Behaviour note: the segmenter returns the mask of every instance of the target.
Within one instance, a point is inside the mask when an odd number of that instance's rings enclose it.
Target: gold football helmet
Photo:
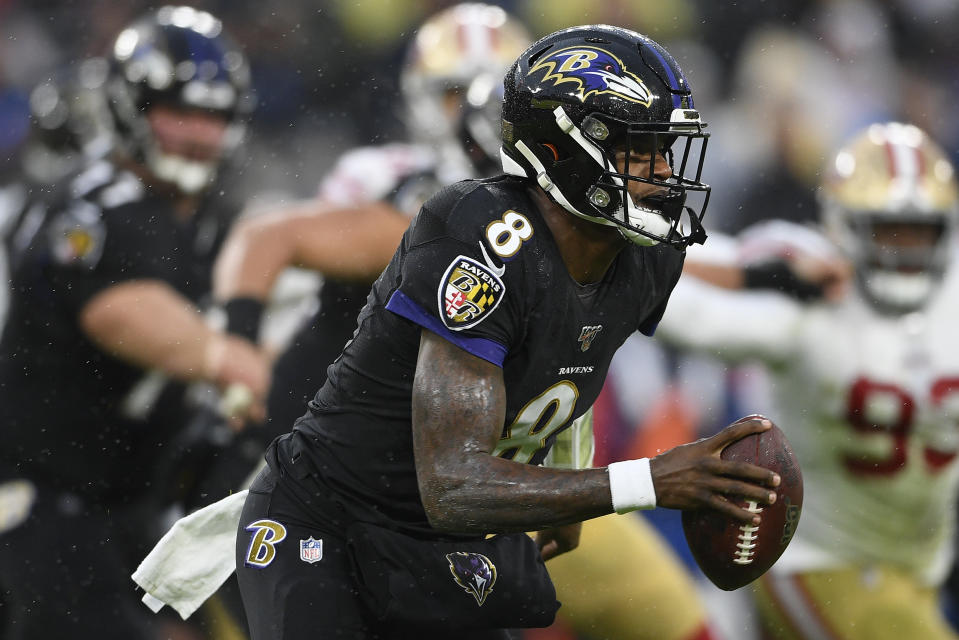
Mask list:
[[[826,228],[833,239],[854,263],[860,288],[871,303],[883,313],[900,314],[921,308],[934,292],[948,265],[951,240],[957,219],[959,195],[954,167],[940,148],[922,130],[899,122],[870,125],[836,153],[825,174],[820,192]]]
[[[530,43],[531,39],[524,26],[500,7],[478,3],[461,3],[446,9],[429,18],[417,31],[408,49],[401,73],[401,89],[405,104],[407,125],[413,140],[439,149],[443,166],[454,170],[448,179],[469,178],[498,165],[499,133],[503,78],[510,65]],[[488,144],[490,127],[494,131],[495,145]],[[484,163],[487,158],[477,157],[493,155],[492,163]]]

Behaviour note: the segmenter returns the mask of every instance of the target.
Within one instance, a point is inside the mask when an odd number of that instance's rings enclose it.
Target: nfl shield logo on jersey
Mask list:
[[[323,555],[323,539],[317,540],[312,537],[306,540],[300,540],[300,559],[305,562],[312,564],[321,560]]]

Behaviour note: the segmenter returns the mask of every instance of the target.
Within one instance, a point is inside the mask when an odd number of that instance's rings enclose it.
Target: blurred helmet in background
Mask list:
[[[111,127],[103,90],[108,71],[108,62],[102,58],[89,58],[60,74],[35,86],[29,96],[31,129],[20,155],[22,167],[27,178],[34,184],[54,184],[64,177],[78,170],[88,161],[104,156],[110,147]]]
[[[184,6],[165,6],[139,19],[119,34],[108,57],[111,68],[106,90],[116,130],[118,148],[148,168],[157,178],[175,185],[184,193],[197,193],[210,185],[222,160],[235,150],[243,138],[247,118],[253,106],[248,65],[245,56],[223,29],[221,22],[209,13]],[[198,158],[162,149],[155,126],[150,125],[149,114],[153,108],[161,105],[172,109],[221,117],[227,128],[216,153]]]
[[[439,149],[442,164],[460,173],[459,178],[486,174],[497,167],[503,77],[514,60],[532,41],[524,25],[499,7],[478,3],[461,3],[439,12],[421,25],[407,51],[400,78],[407,126],[414,141]],[[488,136],[491,127],[497,140],[491,144]]]
[[[820,191],[824,223],[830,236],[848,256],[856,268],[858,284],[868,300],[881,312],[893,314],[905,313],[923,307],[941,281],[950,259],[951,243],[959,212],[959,193],[954,168],[940,147],[916,126],[892,122],[870,125],[836,153],[824,176]]]
[[[552,200],[573,214],[599,224],[614,225],[630,241],[644,246],[663,242],[679,248],[706,240],[701,222],[711,188],[700,180],[708,137],[687,81],[675,60],[664,48],[644,35],[625,29],[603,25],[573,27],[549,35],[530,46],[519,58],[506,76],[503,112],[503,164],[505,172],[535,179]],[[656,162],[649,162],[649,174],[637,175],[629,170],[629,157],[653,157],[660,153],[671,167],[671,176],[663,179],[654,175]],[[637,203],[629,193],[629,186],[637,182],[656,186],[657,190]],[[616,155],[625,152],[627,163],[623,172],[616,166]],[[695,202],[686,202],[690,191],[699,195]]]

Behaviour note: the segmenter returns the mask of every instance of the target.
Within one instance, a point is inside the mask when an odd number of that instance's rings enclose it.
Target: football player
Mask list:
[[[589,26],[552,33],[522,53],[507,75],[503,119],[503,177],[456,183],[426,201],[367,300],[354,335],[328,372],[328,379],[290,433],[275,440],[267,452],[268,467],[252,485],[237,535],[237,569],[253,637],[315,637],[318,631],[376,637],[448,637],[463,620],[428,629],[424,618],[445,613],[441,606],[391,607],[382,619],[360,602],[375,591],[352,579],[350,563],[369,564],[370,554],[348,549],[343,527],[377,523],[407,536],[403,544],[482,543],[485,533],[536,530],[544,559],[576,547],[581,520],[658,505],[676,508],[716,508],[746,523],[759,519],[720,497],[725,492],[743,493],[767,505],[778,477],[754,466],[722,462],[717,454],[728,442],[769,427],[758,419],[730,428],[710,439],[671,450],[653,459],[625,461],[600,469],[557,469],[538,466],[571,423],[586,412],[600,390],[613,351],[636,329],[651,335],[680,272],[684,246],[704,238],[701,221],[709,188],[700,181],[703,128],[684,75],[666,50],[644,36],[615,27]],[[492,592],[509,593],[508,570],[474,554],[477,568],[469,581],[452,560],[437,580],[421,587],[441,599],[466,588],[481,606]],[[505,637],[503,630],[456,630],[457,637]],[[491,608],[517,615],[501,597]]]
[[[107,64],[103,58],[91,58],[83,61],[58,78],[42,81],[30,93],[30,134],[17,152],[16,170],[10,178],[0,182],[0,282],[4,283],[0,290],[0,328],[5,317],[9,295],[8,245],[22,244],[24,237],[17,237],[17,232],[28,236],[29,225],[22,225],[24,217],[42,215],[30,212],[44,208],[55,197],[56,188],[68,176],[75,173],[92,159],[101,157],[109,148],[109,126],[101,90]]]
[[[787,434],[803,467],[805,494],[803,514],[790,547],[754,590],[768,638],[877,640],[909,637],[943,639],[957,637],[939,611],[937,592],[952,562],[959,469],[956,421],[959,414],[959,343],[953,326],[959,283],[955,267],[955,228],[959,195],[953,166],[938,146],[916,127],[899,123],[871,124],[834,155],[821,185],[823,234],[778,223],[754,229],[743,238],[744,253],[764,252],[824,255],[837,251],[855,266],[855,284],[833,302],[806,305],[777,295],[725,292],[686,279],[675,291],[658,333],[672,342],[732,359],[759,358],[768,363],[779,424]]]
[[[430,193],[459,179],[491,175],[499,159],[502,74],[530,42],[523,27],[497,6],[467,3],[440,12],[422,24],[408,51],[401,77],[406,119],[413,144],[393,144],[357,149],[344,156],[321,185],[317,198],[240,222],[226,242],[216,270],[215,289],[228,314],[230,328],[256,341],[264,303],[282,269],[291,265],[313,269],[324,275],[317,308],[275,364],[267,411],[271,427],[265,431],[249,430],[240,436],[231,453],[221,457],[235,472],[217,477],[218,485],[203,492],[217,497],[236,485],[254,464],[247,441],[286,433],[326,378],[326,364],[334,360],[351,337],[371,283],[388,263],[408,223]],[[684,569],[642,519],[611,516],[587,522],[578,553],[558,558],[548,565],[564,605],[560,615],[580,633],[604,637],[669,640],[709,637],[703,608]],[[579,466],[591,466],[587,447]],[[569,466],[552,456],[546,463]]]
[[[202,380],[221,387],[241,384],[263,400],[269,377],[268,362],[250,342],[208,328],[196,306],[209,293],[213,259],[235,210],[210,192],[216,172],[240,139],[248,106],[248,73],[244,56],[211,14],[186,7],[163,7],[121,31],[109,55],[111,69],[105,88],[118,146],[110,156],[85,168],[64,186],[64,201],[24,217],[17,231],[9,317],[0,344],[0,399],[4,445],[0,450],[0,576],[9,626],[0,635],[18,638],[149,638],[152,621],[129,587],[129,571],[152,540],[155,512],[149,499],[158,479],[151,476],[155,458],[183,419],[180,400],[187,382]]]

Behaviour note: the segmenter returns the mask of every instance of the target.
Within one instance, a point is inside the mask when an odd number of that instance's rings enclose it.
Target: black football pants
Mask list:
[[[300,507],[285,494],[282,484],[278,485],[273,472],[266,468],[252,485],[239,524],[237,543],[237,575],[250,629],[252,640],[322,640],[331,639],[368,640],[509,640],[512,636],[504,630],[486,630],[465,633],[460,631],[439,633],[410,630],[402,631],[382,625],[364,608],[351,576],[345,541],[341,537],[322,532],[302,524],[307,519],[298,513]],[[322,558],[311,563],[301,557],[301,541],[322,540]]]

